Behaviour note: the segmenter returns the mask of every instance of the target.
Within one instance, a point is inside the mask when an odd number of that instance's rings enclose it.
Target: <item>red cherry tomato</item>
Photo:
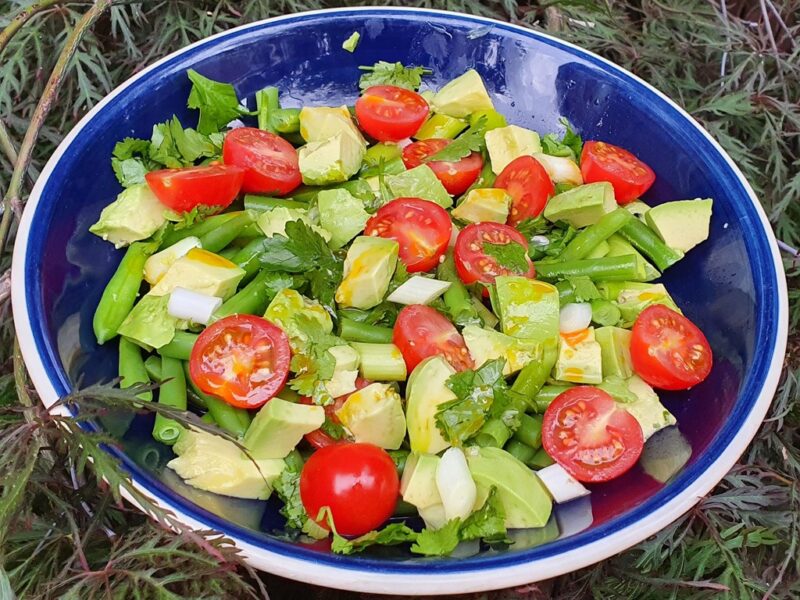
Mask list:
[[[613,479],[623,474],[635,464],[641,454],[644,442],[642,430],[636,419],[627,411],[618,407],[612,397],[600,389],[589,386],[577,386],[569,389],[555,398],[544,414],[542,430],[542,443],[545,450],[552,458],[577,480],[585,482],[601,482]]]
[[[226,135],[223,145],[223,159],[226,164],[242,167],[245,171],[242,190],[247,193],[273,194],[281,196],[289,193],[301,184],[301,177],[297,152],[291,144],[279,136],[269,132],[250,127],[241,127],[231,131]]]
[[[442,207],[433,202],[417,198],[397,198],[382,206],[367,222],[364,235],[375,236],[396,240],[399,244],[399,257],[406,266],[409,272],[421,272],[430,270],[436,266],[447,247],[451,236],[452,223],[448,214]]]
[[[307,442],[316,448],[322,448],[331,445],[342,443],[347,443],[346,440],[336,440],[330,436],[321,429],[317,429],[303,436]],[[336,411],[340,409],[351,394],[345,394],[334,399],[334,402],[324,407],[326,418],[336,424],[342,424],[336,415]],[[371,381],[358,377],[355,383],[357,391],[372,383]],[[310,397],[301,397],[299,402],[310,405],[314,403]]]
[[[205,329],[199,336],[193,347],[190,359],[190,374],[193,380],[202,391],[215,396],[236,407],[251,409],[260,407],[273,397],[283,388],[288,375],[291,352],[287,336],[281,329],[265,319],[256,316],[241,314],[220,319]]]
[[[300,477],[299,487],[301,500],[308,515],[324,528],[328,529],[327,519],[316,520],[322,508],[327,506],[338,534],[349,536],[358,536],[377,528],[389,518],[395,509],[399,491],[399,480],[393,461],[387,452],[376,446],[364,443],[345,443],[325,447],[314,452],[304,465]]]
[[[373,138],[382,142],[396,142],[407,138],[415,134],[427,117],[429,110],[429,106],[423,97],[414,91],[395,86],[383,85],[367,88],[355,103],[355,113],[361,129]]]
[[[456,162],[438,161],[431,161],[426,163],[433,171],[450,195],[462,195],[477,179],[483,166],[483,159],[480,153],[473,152],[468,156]],[[438,152],[450,144],[453,140],[443,139],[428,139],[415,142],[405,147],[402,153],[402,160],[408,170],[423,164],[426,158]]]
[[[514,226],[528,218],[535,218],[543,211],[549,198],[554,194],[554,186],[547,172],[541,164],[531,156],[524,155],[517,158],[510,162],[496,178],[494,186],[506,190],[513,200],[507,221],[508,224]]]
[[[634,371],[645,381],[653,387],[668,390],[681,390],[688,389],[705,380],[711,371],[713,360],[712,351],[708,342],[701,330],[688,319],[670,308],[656,303],[644,309],[638,317],[632,329],[631,344],[631,355]]]
[[[624,205],[638,198],[651,187],[655,180],[655,174],[649,166],[631,153],[623,148],[599,141],[587,141],[583,147],[580,164],[582,175],[585,183],[606,181],[611,183],[618,204]]]
[[[393,331],[393,343],[399,347],[407,366],[408,373],[412,372],[419,362],[433,355],[441,355],[458,371],[473,368],[473,363],[463,338],[452,323],[444,316],[433,308],[423,305],[410,305],[403,308],[398,315]]]
[[[188,212],[198,206],[218,207],[220,211],[231,204],[241,189],[245,170],[235,166],[217,164],[206,166],[166,169],[149,172],[145,176],[146,182],[161,203],[177,212]]]
[[[455,245],[454,252],[455,266],[461,280],[467,285],[478,282],[488,285],[493,284],[497,276],[504,275],[514,275],[535,278],[535,270],[533,264],[527,255],[528,243],[524,236],[517,230],[507,225],[488,222],[482,222],[469,225],[459,232]],[[527,270],[523,272],[513,270],[505,266],[501,266],[496,258],[486,253],[483,246],[487,243],[497,245],[520,244],[525,250],[525,259],[528,266]]]

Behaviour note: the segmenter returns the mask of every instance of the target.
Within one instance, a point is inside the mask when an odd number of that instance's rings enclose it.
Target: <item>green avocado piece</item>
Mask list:
[[[616,376],[626,379],[633,375],[633,371],[630,350],[631,331],[619,327],[608,326],[595,329],[595,339],[600,344],[602,359],[602,377]]]
[[[542,148],[539,133],[513,124],[505,127],[496,128],[486,132],[485,138],[486,146],[491,162],[492,170],[495,174],[499,174],[511,162],[520,156],[531,155],[541,152]]]
[[[518,338],[529,340],[543,344],[554,343],[559,333],[559,295],[556,287],[546,282],[517,276],[500,276],[496,278],[495,295],[497,302],[493,304],[500,319],[503,333]]]
[[[277,234],[286,236],[285,228],[287,223],[293,221],[302,221],[327,241],[330,241],[332,237],[330,231],[313,223],[306,209],[298,208],[275,207],[272,210],[261,213],[258,217],[256,222],[258,226],[263,232],[266,237],[272,237]]]
[[[453,139],[469,125],[466,120],[454,118],[443,114],[434,114],[424,123],[413,137],[418,140],[433,139]]]
[[[492,110],[494,107],[481,76],[473,69],[469,69],[460,76],[454,79],[441,88],[432,98],[431,103],[434,112],[457,118],[468,117],[471,113],[482,110]]]
[[[201,248],[192,248],[183,256],[174,261],[159,280],[151,289],[149,295],[162,296],[171,294],[177,287],[181,287],[208,295],[226,299],[235,293],[239,283],[245,275],[245,271],[227,259],[217,254]]]
[[[413,197],[431,201],[445,208],[452,206],[452,199],[442,184],[428,165],[423,164],[414,168],[386,178],[387,184],[394,197]]]
[[[577,186],[554,196],[548,202],[543,213],[546,219],[552,222],[563,221],[577,228],[582,228],[595,223],[605,214],[613,211],[618,207],[614,195],[613,187],[607,182],[596,182]]]
[[[304,435],[321,427],[325,420],[325,411],[322,406],[294,403],[275,397],[268,402],[259,410],[245,434],[243,444],[255,459],[281,459],[287,456],[301,440]]]
[[[286,465],[282,459],[253,459],[246,456],[236,444],[223,438],[203,431],[184,429],[172,449],[178,456],[166,465],[172,469],[191,486],[218,494],[240,498],[266,500],[272,492],[272,484],[280,475]]]
[[[348,135],[362,146],[366,147],[366,142],[358,128],[355,124],[346,106],[338,107],[303,107],[299,114],[300,128],[300,134],[306,142],[320,142],[331,138],[340,133]]]
[[[278,326],[286,333],[293,351],[300,352],[304,350],[308,340],[306,336],[297,325],[295,317],[301,314],[319,323],[320,329],[325,333],[330,333],[334,327],[330,316],[323,306],[314,300],[308,299],[295,290],[286,288],[279,291],[270,303],[265,312],[264,318]]]
[[[469,469],[476,484],[478,492],[475,507],[482,506],[488,496],[491,487],[497,487],[497,496],[503,507],[505,514],[505,526],[510,529],[542,527],[546,525],[552,511],[552,501],[546,489],[537,475],[523,463],[502,449],[490,447],[470,447],[465,450]]]
[[[554,376],[555,380],[584,384],[599,384],[603,381],[602,364],[602,352],[600,344],[595,340],[594,329],[590,327],[583,331],[570,334],[561,334],[560,338],[558,358],[555,367]]]
[[[627,382],[628,388],[639,399],[635,402],[619,403],[619,407],[625,409],[635,418],[642,428],[643,436],[645,440],[651,437],[656,431],[675,424],[677,419],[662,405],[656,392],[645,382],[634,374]]]
[[[118,248],[128,245],[133,242],[145,239],[151,236],[167,221],[167,216],[172,212],[157,199],[147,184],[139,184],[127,188],[120,193],[114,201],[103,209],[98,221],[90,227],[89,231],[112,243]]]
[[[616,302],[620,310],[624,327],[632,324],[643,310],[652,304],[662,304],[682,314],[680,310],[671,297],[663,284],[659,284],[635,282],[606,282],[597,286],[608,299]]]
[[[651,438],[645,446],[640,459],[640,465],[646,473],[661,483],[666,483],[684,467],[692,455],[692,449],[690,444],[677,427],[669,427],[660,431]]]
[[[661,238],[669,247],[680,251],[687,252],[708,238],[713,203],[713,199],[696,199],[668,202],[652,208],[645,214],[646,222]]]
[[[512,197],[504,189],[494,188],[478,188],[468,192],[466,196],[451,213],[454,218],[470,223],[491,222],[506,224]]]
[[[644,220],[645,214],[649,211],[651,207],[639,199],[634,201],[629,203],[624,206],[626,209],[641,220]]]
[[[437,355],[428,358],[419,363],[409,377],[406,389],[406,419],[411,452],[435,454],[445,449],[450,445],[443,437],[436,424],[436,414],[440,404],[456,399],[455,395],[446,385],[447,380],[456,372],[442,356]]]
[[[503,374],[507,376],[518,371],[532,360],[540,361],[542,357],[542,349],[540,345],[530,340],[513,337],[491,329],[486,329],[473,325],[468,325],[461,331],[475,366],[483,365],[486,361],[501,358],[505,359]]]
[[[327,352],[333,356],[335,361],[334,371],[332,377],[324,382],[325,387],[328,393],[334,398],[348,394],[356,390],[355,382],[358,375],[358,369],[360,360],[359,355],[354,348],[347,344],[330,347]]]
[[[344,265],[343,278],[336,292],[335,298],[337,303],[344,307],[367,309],[374,307],[383,300],[396,267],[399,250],[399,245],[396,241],[379,237],[367,236],[358,236],[353,242],[348,250]]]
[[[325,185],[334,183],[345,182],[359,170],[365,151],[365,146],[347,133],[341,132],[323,141],[310,142],[298,150],[299,167],[303,181],[307,185]]]
[[[148,349],[158,349],[171,341],[182,322],[168,314],[169,295],[159,296],[148,294],[140,299],[119,327],[118,334],[127,338]]]
[[[507,122],[504,115],[494,109],[486,109],[473,112],[469,118],[469,126],[476,126],[483,118],[485,130],[488,131],[507,126]]]
[[[385,449],[395,450],[400,448],[406,433],[406,420],[403,410],[402,399],[393,385],[384,383],[373,383],[352,393],[336,413],[340,421],[353,435],[356,442],[370,443]]]
[[[442,503],[436,482],[436,472],[441,458],[434,454],[422,454],[413,452],[407,457],[400,484],[400,492],[403,500],[413,505],[418,509],[422,509]]]
[[[334,249],[342,247],[354,237],[364,230],[365,225],[370,216],[364,209],[364,205],[362,201],[356,198],[346,190],[342,189],[321,190],[317,196],[317,203],[319,212],[320,224],[325,230],[330,232],[329,246]]]

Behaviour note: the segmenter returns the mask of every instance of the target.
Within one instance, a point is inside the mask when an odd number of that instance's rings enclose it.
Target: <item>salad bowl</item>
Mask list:
[[[120,86],[94,108],[64,139],[40,176],[23,215],[13,257],[13,308],[21,349],[39,396],[48,408],[77,386],[111,380],[116,376],[116,345],[97,346],[92,330],[92,316],[104,287],[123,255],[87,231],[105,205],[120,191],[109,161],[115,143],[125,137],[149,137],[152,125],[176,115],[187,124],[195,117],[185,105],[189,87],[186,69],[198,69],[209,78],[232,83],[242,98],[270,84],[278,87],[287,106],[352,104],[358,93],[359,66],[382,60],[427,66],[434,88],[472,67],[480,71],[499,110],[512,122],[541,132],[555,131],[564,116],[585,139],[602,139],[629,149],[653,167],[659,178],[643,198],[654,205],[668,200],[713,197],[714,211],[709,239],[663,276],[671,294],[706,334],[716,357],[710,378],[688,391],[667,393],[663,397],[690,449],[684,466],[664,485],[637,467],[616,480],[593,488],[591,496],[566,505],[557,512],[557,527],[551,535],[517,535],[508,550],[476,549],[445,558],[419,558],[397,547],[353,556],[334,555],[324,548],[292,542],[283,534],[279,502],[230,499],[189,488],[166,466],[172,450],[151,440],[152,417],[138,415],[112,451],[121,461],[136,487],[191,528],[218,530],[236,542],[251,565],[281,576],[330,587],[377,593],[442,594],[495,589],[549,578],[583,567],[618,553],[664,528],[695,504],[722,479],[750,443],[767,411],[778,382],[787,337],[787,291],[776,242],[760,204],[738,168],[704,129],[671,100],[638,78],[600,57],[544,34],[488,19],[429,10],[364,8],[308,12],[245,25],[198,42],[155,63]],[[354,53],[343,52],[341,44],[356,30],[362,39]]]

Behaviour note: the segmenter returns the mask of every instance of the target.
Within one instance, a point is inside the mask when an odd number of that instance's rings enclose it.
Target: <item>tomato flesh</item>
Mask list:
[[[653,387],[668,390],[686,390],[707,379],[713,364],[713,355],[709,343],[700,329],[684,316],[665,306],[658,304],[645,308],[638,317],[632,329],[631,344],[631,355],[634,371],[645,381]]]
[[[510,162],[501,172],[496,179],[494,186],[498,188],[505,189],[512,199],[507,224],[514,226],[526,219],[538,217],[544,209],[550,197],[554,194],[555,188],[547,172],[541,164],[531,156],[525,155],[517,158]]]
[[[215,207],[220,211],[229,206],[238,195],[243,183],[244,170],[236,166],[224,165],[210,165],[208,166],[166,169],[149,172],[145,176],[146,182],[161,203],[177,212],[189,212],[198,206]]]
[[[223,145],[223,160],[228,165],[235,165],[244,169],[244,178],[242,184],[242,190],[247,193],[271,194],[280,196],[288,194],[301,184],[298,153],[292,145],[278,135],[252,127],[241,127],[231,131],[226,135]]]
[[[407,169],[411,169],[424,163],[428,165],[450,195],[461,195],[477,180],[483,166],[483,159],[480,153],[474,152],[458,161],[453,162],[445,161],[435,161],[425,162],[426,158],[438,152],[450,144],[453,140],[432,138],[415,142],[405,147],[402,153],[402,159]]]
[[[527,255],[528,243],[524,236],[514,228],[503,224],[484,222],[469,225],[459,232],[454,249],[454,256],[457,273],[463,282],[468,285],[477,282],[487,285],[494,284],[496,276],[505,275],[513,275],[534,278],[535,274],[535,269],[531,260]],[[519,244],[524,248],[526,254],[525,259],[528,266],[527,270],[523,272],[516,271],[499,264],[497,259],[483,251],[486,243],[498,245]]]
[[[397,198],[382,206],[368,221],[365,228],[365,235],[381,237],[397,241],[399,245],[399,256],[410,273],[427,271],[435,267],[447,248],[451,235],[452,223],[447,212],[436,203],[418,198]]]
[[[316,448],[322,448],[331,445],[348,442],[345,440],[339,440],[335,439],[326,433],[320,428],[309,433],[304,436],[305,440],[310,444]],[[336,413],[344,404],[351,394],[345,394],[334,399],[333,403],[324,406],[326,419],[331,421],[337,425],[341,423]],[[373,382],[359,377],[355,380],[356,390],[360,390]],[[314,404],[313,400],[308,397],[301,397],[299,402],[309,405]]]
[[[612,397],[600,389],[589,386],[578,386],[569,389],[555,398],[545,411],[542,429],[542,443],[545,450],[551,457],[576,479],[583,482],[601,482],[613,479],[628,471],[638,460],[643,448],[644,441],[641,427],[634,417],[627,411],[618,407]]]
[[[393,331],[393,342],[401,351],[409,374],[424,359],[434,355],[441,355],[458,371],[473,368],[473,363],[463,338],[452,323],[444,316],[433,308],[423,305],[409,305],[402,309],[398,315]]]
[[[327,518],[318,519],[322,508],[327,506],[338,534],[349,536],[362,535],[382,525],[393,513],[399,493],[399,480],[393,461],[387,452],[375,445],[363,443],[344,443],[325,447],[314,452],[304,465],[300,477],[299,487],[301,500],[308,515],[325,529],[329,528]]]
[[[355,103],[355,113],[362,130],[375,139],[382,142],[396,142],[410,137],[417,132],[429,113],[429,106],[421,95],[411,90],[395,86],[382,85],[369,87]]]
[[[584,145],[581,155],[580,168],[585,183],[591,183],[605,181],[611,183],[618,204],[624,205],[638,198],[651,187],[655,180],[655,174],[649,166],[628,151],[620,147],[600,141],[587,141]]]
[[[217,321],[205,329],[199,336],[193,347],[190,359],[190,374],[193,380],[202,391],[215,396],[236,407],[251,409],[260,407],[277,394],[283,387],[288,376],[291,353],[287,336],[279,327],[260,317],[242,314],[229,316]]]

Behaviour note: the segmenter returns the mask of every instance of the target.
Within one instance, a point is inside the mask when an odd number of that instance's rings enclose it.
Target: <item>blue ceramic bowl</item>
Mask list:
[[[102,209],[120,190],[110,167],[111,149],[124,136],[149,137],[152,125],[176,114],[187,125],[198,118],[186,108],[189,67],[217,80],[232,82],[242,97],[270,84],[280,88],[284,105],[351,105],[357,95],[358,66],[384,60],[431,66],[430,86],[438,86],[473,66],[482,74],[498,109],[514,123],[543,132],[559,131],[559,117],[568,117],[585,139],[600,139],[627,147],[653,167],[659,178],[644,199],[652,203],[696,197],[715,198],[710,239],[669,270],[663,279],[680,306],[706,333],[715,352],[715,366],[707,381],[690,391],[663,395],[693,450],[688,464],[668,485],[660,485],[637,468],[621,478],[594,489],[590,501],[573,503],[558,511],[561,534],[519,536],[511,549],[436,560],[416,558],[399,549],[359,556],[343,556],[282,540],[279,504],[228,499],[186,488],[164,465],[171,452],[150,440],[150,422],[138,416],[116,450],[138,487],[193,527],[220,530],[236,541],[254,566],[280,575],[322,585],[364,591],[410,594],[453,593],[498,588],[550,577],[597,562],[642,540],[679,517],[722,478],[752,439],[767,410],[777,384],[787,333],[786,285],[774,237],[753,192],[731,159],[695,121],[661,93],[615,65],[567,43],[512,25],[469,16],[432,11],[370,8],[305,13],[244,26],[199,42],[156,63],[119,87],[88,114],[57,149],[38,181],[24,214],[13,261],[13,306],[20,343],[38,393],[48,406],[67,393],[81,377],[84,385],[116,376],[116,349],[96,346],[91,325],[93,311],[122,254],[87,231]],[[342,50],[340,44],[356,29],[362,39],[354,55]]]

